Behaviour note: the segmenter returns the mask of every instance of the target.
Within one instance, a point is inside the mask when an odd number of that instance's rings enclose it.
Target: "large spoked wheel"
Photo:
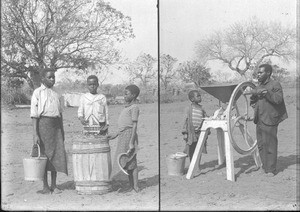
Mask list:
[[[254,113],[254,109],[250,105],[250,95],[243,91],[248,91],[256,87],[252,82],[243,82],[238,85],[233,92],[230,99],[229,103],[227,107],[227,113],[226,115],[228,127],[228,132],[231,143],[234,149],[239,153],[243,155],[249,154],[255,149],[257,145],[257,141],[252,139],[251,133],[253,134],[255,131],[255,126],[253,122]]]

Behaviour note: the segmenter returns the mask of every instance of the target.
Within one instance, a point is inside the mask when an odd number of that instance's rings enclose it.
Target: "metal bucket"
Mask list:
[[[47,162],[47,158],[45,157],[41,157],[40,154],[40,147],[38,144],[38,157],[34,157],[26,158],[23,159],[24,175],[25,180],[30,181],[34,181],[43,180],[46,166]]]
[[[185,163],[185,159],[187,156],[187,154],[181,152],[177,152],[177,153],[169,155],[166,159],[167,163],[168,175],[179,176],[183,175],[184,173]]]

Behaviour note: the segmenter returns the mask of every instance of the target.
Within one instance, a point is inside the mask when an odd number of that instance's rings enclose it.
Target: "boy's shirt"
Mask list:
[[[60,115],[63,111],[64,105],[64,103],[62,95],[58,94],[53,87],[51,88],[47,88],[43,83],[39,88],[35,89],[32,95],[31,102],[31,104],[30,117],[35,118],[39,118],[40,116],[55,117],[60,117]]]
[[[195,132],[199,133],[202,125],[203,119],[205,117],[207,117],[207,115],[205,111],[201,105],[197,106],[197,108],[193,105],[191,103],[191,105],[185,108],[185,113],[182,132],[184,134],[188,134],[188,140],[187,142],[189,145],[193,143],[193,142],[197,142],[197,136],[195,133]],[[195,121],[195,125],[193,122],[193,111],[195,111],[194,109],[195,107],[197,111],[200,110],[200,116],[199,116],[196,118],[194,115]],[[202,116],[201,119],[200,118],[201,115]],[[195,120],[197,119],[197,121]]]
[[[138,121],[139,113],[139,108],[137,104],[131,104],[129,105],[125,105],[125,107],[121,112],[118,119],[118,128],[119,132],[121,132],[129,128],[131,128],[133,127],[133,123],[134,121]]]
[[[102,94],[96,94],[86,93],[81,96],[80,100],[80,104],[78,110],[78,117],[84,117],[85,120],[89,120],[90,116],[95,124],[99,124],[99,122],[106,122],[106,124],[109,124],[108,119],[108,109],[106,97]]]
[[[202,125],[203,119],[203,118],[207,116],[205,111],[203,110],[202,106],[199,105],[199,107],[197,106],[192,105],[192,121],[195,131],[199,132]]]

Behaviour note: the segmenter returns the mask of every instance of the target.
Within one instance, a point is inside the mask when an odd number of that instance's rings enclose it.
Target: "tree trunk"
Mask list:
[[[32,80],[33,88],[34,89],[40,86],[41,84],[41,78],[39,73],[34,71],[35,72],[30,72],[30,79]]]

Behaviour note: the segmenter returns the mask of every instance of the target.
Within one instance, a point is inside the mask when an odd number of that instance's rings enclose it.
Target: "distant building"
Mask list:
[[[116,96],[114,102],[116,104],[125,104],[125,101],[123,96]]]
[[[80,101],[80,97],[85,93],[77,93],[73,92],[75,93],[67,93],[63,94],[64,100],[64,105],[67,107],[79,107]]]

